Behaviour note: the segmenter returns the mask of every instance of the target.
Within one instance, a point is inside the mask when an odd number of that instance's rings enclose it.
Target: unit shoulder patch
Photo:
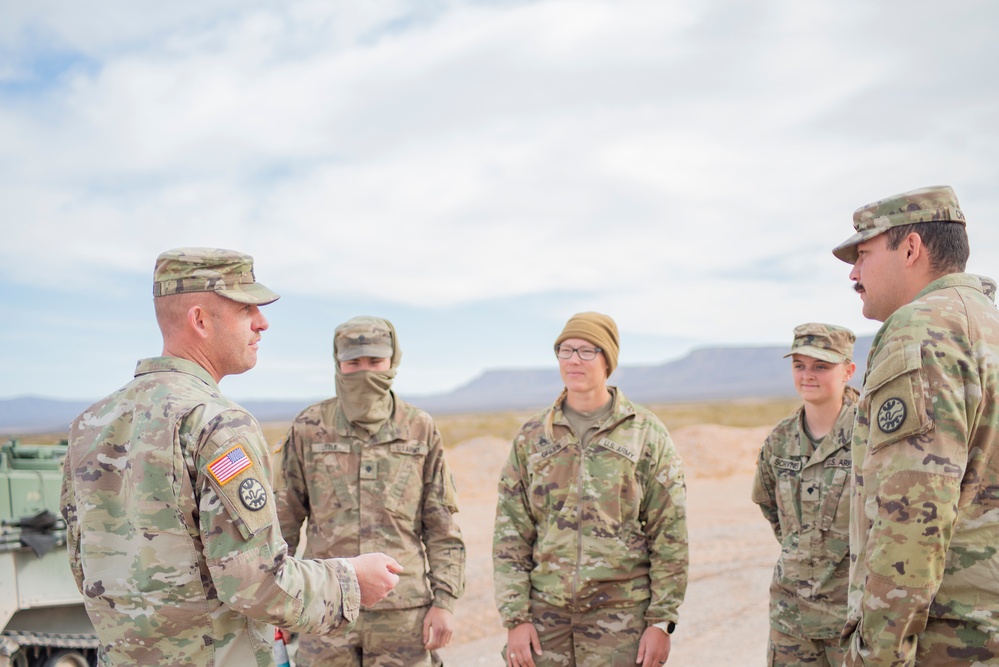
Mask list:
[[[878,411],[877,418],[877,423],[880,430],[884,433],[892,433],[898,430],[905,421],[908,410],[905,402],[900,397],[890,397],[881,406]]]
[[[254,478],[250,477],[243,480],[239,486],[239,494],[240,500],[245,507],[251,511],[256,512],[264,508],[267,503],[267,493],[261,482]]]

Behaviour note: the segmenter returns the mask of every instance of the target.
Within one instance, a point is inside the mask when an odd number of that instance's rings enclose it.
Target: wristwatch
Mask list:
[[[675,622],[669,621],[663,621],[661,622],[655,623],[651,626],[657,628],[668,634],[672,634],[676,626]]]

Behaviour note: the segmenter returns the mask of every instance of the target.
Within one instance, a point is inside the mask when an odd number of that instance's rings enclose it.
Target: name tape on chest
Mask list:
[[[348,453],[351,451],[351,447],[349,443],[311,443],[311,451],[314,453]]]
[[[567,442],[563,439],[546,447],[535,454],[536,457],[541,460],[546,460],[566,447]]]
[[[777,457],[776,456],[771,458],[771,465],[777,469],[795,472],[800,472],[802,468],[802,461],[795,459],[788,459]]]
[[[224,485],[235,477],[242,471],[252,466],[253,462],[246,454],[241,445],[236,445],[220,456],[207,466],[210,473],[220,485]]]

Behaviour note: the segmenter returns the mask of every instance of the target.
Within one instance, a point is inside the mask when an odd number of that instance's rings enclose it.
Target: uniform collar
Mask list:
[[[175,372],[191,375],[206,383],[215,393],[221,393],[217,383],[208,371],[198,364],[189,360],[177,357],[163,356],[143,359],[136,364],[135,377],[151,373],[162,372]]]

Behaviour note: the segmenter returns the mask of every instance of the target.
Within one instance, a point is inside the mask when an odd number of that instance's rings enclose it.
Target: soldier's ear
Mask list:
[[[848,382],[851,380],[856,370],[856,364],[851,361],[844,364],[845,368],[845,381]]]
[[[910,232],[902,243],[906,252],[906,266],[910,266],[914,264],[916,260],[927,252],[926,248],[922,241],[921,236],[915,232]]]
[[[187,321],[191,330],[201,338],[207,338],[209,327],[209,314],[201,305],[195,304],[190,307],[187,312]]]

